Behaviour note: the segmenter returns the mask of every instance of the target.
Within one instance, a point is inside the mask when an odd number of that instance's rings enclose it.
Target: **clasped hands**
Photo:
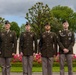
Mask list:
[[[68,53],[69,51],[69,50],[65,48],[63,49],[64,53]]]

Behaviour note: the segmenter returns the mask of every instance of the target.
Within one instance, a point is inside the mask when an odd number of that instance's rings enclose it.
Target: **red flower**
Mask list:
[[[20,54],[18,58],[20,62],[21,60],[22,62],[22,55]]]
[[[11,61],[15,62],[20,61],[21,63],[22,59],[22,55],[20,54],[16,54],[13,56],[13,60]]]
[[[41,57],[41,55],[40,54],[36,54],[36,60],[40,59]]]
[[[73,54],[73,58],[75,58],[76,60],[76,54]]]
[[[41,54],[35,54],[34,59],[35,62],[41,63]]]

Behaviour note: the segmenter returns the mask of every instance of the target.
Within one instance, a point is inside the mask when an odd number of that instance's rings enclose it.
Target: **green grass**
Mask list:
[[[11,72],[22,72],[22,67],[11,67]],[[42,67],[33,67],[32,71],[35,72],[42,72]],[[58,67],[53,67],[53,72],[60,72],[60,68]],[[76,67],[73,67],[73,72],[76,72]],[[66,68],[65,66],[65,72],[69,71],[68,70],[67,66]],[[1,67],[0,70],[1,72]]]
[[[23,71],[22,68],[22,63],[21,62],[18,62],[14,63],[10,63],[12,64],[11,71],[12,72],[22,72]],[[37,62],[35,62],[33,63],[33,67],[32,71],[35,72],[42,72],[41,62],[39,65]],[[53,68],[53,72],[60,72],[60,68],[58,67],[60,67],[58,62],[54,62]],[[76,62],[73,62],[73,72],[76,72]],[[68,70],[66,63],[65,66],[65,72],[69,71]],[[1,72],[1,67],[0,70]]]

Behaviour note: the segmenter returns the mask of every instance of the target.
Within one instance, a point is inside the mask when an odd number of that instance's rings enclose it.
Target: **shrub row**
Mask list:
[[[11,63],[13,67],[22,67],[22,63],[20,62],[14,62],[16,63]],[[36,67],[41,67],[42,64],[41,63],[33,62],[33,66]],[[54,62],[53,67],[59,67],[59,62]],[[76,67],[76,62],[73,62],[73,67]],[[65,66],[67,66],[67,63],[65,61]]]

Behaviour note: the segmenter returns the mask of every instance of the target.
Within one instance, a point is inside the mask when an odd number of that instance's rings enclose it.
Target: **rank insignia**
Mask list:
[[[10,34],[10,37],[12,37],[12,34]]]

